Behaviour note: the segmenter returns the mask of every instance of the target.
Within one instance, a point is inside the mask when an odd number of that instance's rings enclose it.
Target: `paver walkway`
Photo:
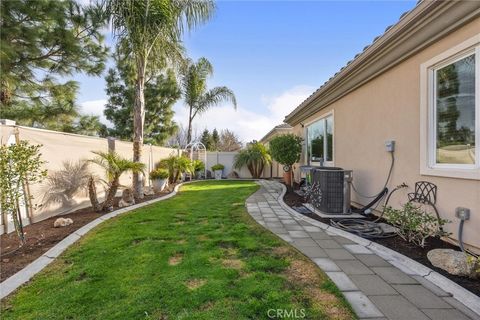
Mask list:
[[[314,261],[332,280],[342,292],[360,319],[451,320],[480,319],[477,315],[455,299],[448,293],[421,277],[410,274],[401,270],[375,254],[367,248],[312,224],[304,220],[300,214],[296,214],[286,210],[278,200],[282,191],[282,187],[279,182],[262,180],[258,183],[262,186],[257,192],[247,199],[247,209],[250,215],[260,224],[294,246],[305,255]]]

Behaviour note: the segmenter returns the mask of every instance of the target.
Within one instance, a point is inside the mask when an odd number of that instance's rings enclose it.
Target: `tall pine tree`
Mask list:
[[[173,120],[174,113],[173,106],[180,97],[181,93],[178,87],[175,75],[173,71],[169,69],[162,71],[157,71],[163,69],[157,67],[148,69],[144,92],[145,96],[145,123],[144,142],[156,145],[163,145],[169,137],[175,133],[178,128],[176,124]],[[104,113],[107,119],[113,123],[114,127],[109,130],[109,134],[120,139],[132,140],[133,136],[133,110],[135,95],[135,76],[136,74],[134,60],[127,54],[129,50],[124,44],[120,44],[114,56],[115,64],[115,68],[109,69],[106,79],[107,85],[106,91],[109,97]]]
[[[219,144],[220,140],[220,137],[218,132],[216,128],[215,127],[212,133],[212,144],[211,149],[214,151],[218,151]]]
[[[81,120],[75,101],[78,85],[75,81],[63,80],[79,72],[94,76],[100,75],[103,70],[108,53],[101,30],[106,26],[106,19],[97,6],[83,6],[74,0],[18,0],[14,1],[1,1],[0,69],[0,118],[10,118],[22,124],[57,130],[76,132]]]
[[[206,149],[206,150],[210,151],[211,149],[212,142],[212,138],[210,133],[208,129],[206,127],[203,132],[200,140],[204,145]]]

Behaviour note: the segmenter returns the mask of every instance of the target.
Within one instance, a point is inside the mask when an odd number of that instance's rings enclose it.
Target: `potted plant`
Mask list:
[[[286,134],[284,135],[280,135],[275,137],[269,142],[270,150],[273,159],[284,166],[284,181],[287,186],[293,186],[293,175],[292,166],[299,161],[302,149],[302,138],[297,136],[293,134]]]
[[[196,178],[199,179],[202,177],[202,173],[204,173],[205,169],[205,164],[200,160],[193,160],[192,164],[193,166],[193,170]]]
[[[239,151],[234,160],[234,167],[239,170],[246,165],[253,178],[257,179],[261,177],[263,170],[266,165],[271,163],[271,157],[267,148],[262,144],[258,142],[254,141],[254,142],[249,143],[245,149]]]
[[[214,173],[214,176],[216,180],[221,180],[222,178],[223,171],[224,169],[224,165],[220,164],[217,164],[211,167],[211,168]]]
[[[151,171],[149,175],[152,182],[152,185],[155,192],[158,193],[164,190],[167,184],[169,176],[169,171],[166,169],[158,168]]]

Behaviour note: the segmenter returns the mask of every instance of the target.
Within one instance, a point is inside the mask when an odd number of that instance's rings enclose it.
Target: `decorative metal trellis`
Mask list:
[[[200,178],[206,179],[207,175],[207,151],[205,146],[202,142],[198,141],[194,141],[187,144],[187,145],[184,150],[184,152],[188,154],[191,161],[192,160],[201,160],[204,164],[204,169],[203,176],[200,176]]]

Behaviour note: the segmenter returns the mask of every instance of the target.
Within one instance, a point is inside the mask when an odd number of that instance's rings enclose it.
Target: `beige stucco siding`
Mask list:
[[[420,65],[456,45],[480,33],[480,18],[470,23],[384,73],[320,111],[301,122],[307,123],[333,110],[334,114],[334,165],[354,170],[354,184],[362,193],[373,194],[380,190],[386,177],[390,162],[390,155],[385,150],[384,141],[393,138],[396,142],[396,162],[389,188],[405,182],[410,186],[408,192],[412,192],[415,181],[426,180],[435,183],[438,187],[438,198],[437,203],[441,216],[452,221],[448,228],[453,238],[457,237],[458,220],[454,216],[455,208],[459,206],[471,208],[471,220],[465,223],[464,242],[480,248],[480,181],[420,175]],[[398,205],[406,200],[406,192],[399,193],[392,199],[392,204]],[[294,127],[294,133],[303,136],[304,128],[299,124]],[[352,193],[353,201],[363,204],[368,202]]]

